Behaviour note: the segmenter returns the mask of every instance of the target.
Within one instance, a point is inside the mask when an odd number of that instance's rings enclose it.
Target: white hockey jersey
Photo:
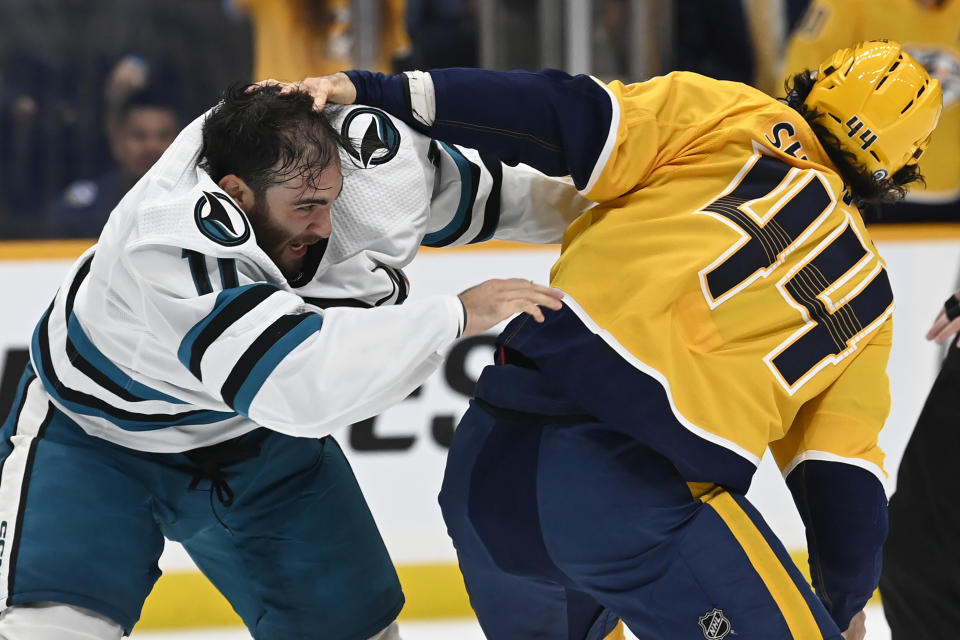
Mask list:
[[[354,144],[343,156],[344,187],[331,212],[333,232],[325,247],[319,242],[299,278],[288,282],[259,246],[245,213],[197,166],[203,117],[188,126],[158,162],[117,205],[97,244],[77,261],[34,333],[30,360],[52,401],[90,434],[130,448],[156,452],[175,452],[215,444],[261,426],[292,435],[317,437],[386,409],[418,387],[442,361],[439,352],[461,332],[462,308],[455,295],[424,298],[398,306],[408,294],[402,268],[413,259],[420,245],[453,246],[495,238],[536,242],[558,242],[567,225],[589,205],[568,181],[549,178],[525,166],[508,167],[468,150],[430,140],[376,109],[353,107],[337,112],[333,121]]]

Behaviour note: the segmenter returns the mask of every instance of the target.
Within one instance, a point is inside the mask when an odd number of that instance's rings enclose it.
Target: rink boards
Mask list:
[[[448,442],[478,373],[491,359],[492,334],[459,341],[448,351],[445,364],[416,394],[376,418],[335,432],[352,464],[399,571],[407,596],[406,619],[469,615],[468,605],[436,502]],[[908,437],[936,371],[940,350],[922,339],[942,301],[956,288],[960,264],[960,225],[874,226],[873,235],[888,266],[897,302],[894,343],[889,370],[893,392],[892,412],[880,442],[887,453],[888,491],[893,491],[895,472]],[[0,321],[0,369],[6,384],[16,380],[30,333],[71,262],[91,242],[55,241],[22,243],[0,242],[0,299],[4,300]],[[483,246],[449,250],[424,250],[406,271],[411,283],[411,297],[457,292],[491,277],[521,277],[545,283],[558,249],[490,242]],[[180,546],[169,544],[160,563],[165,573],[148,601],[140,628],[219,626],[239,623],[224,601],[195,570]],[[765,458],[749,495],[790,550],[802,558],[805,546],[802,527],[775,467]]]

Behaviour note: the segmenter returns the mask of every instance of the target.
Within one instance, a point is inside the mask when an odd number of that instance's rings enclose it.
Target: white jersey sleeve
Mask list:
[[[260,425],[292,435],[317,437],[331,430],[374,415],[403,399],[430,375],[442,360],[438,352],[459,334],[462,310],[456,296],[435,296],[401,305],[366,309],[340,308],[321,310],[280,285],[254,280],[239,271],[234,286],[199,295],[189,278],[169,279],[171,269],[187,270],[176,249],[168,247],[141,247],[129,257],[142,295],[143,307],[137,315],[146,319],[148,330],[175,353],[178,361],[213,398]]]
[[[578,193],[571,179],[550,177],[526,165],[508,166],[491,156],[460,146],[433,141],[432,157],[436,172],[427,230],[422,244],[431,247],[445,247],[476,243],[494,239],[543,244],[560,242],[564,232],[571,222],[593,204]]]
[[[292,435],[317,437],[337,428],[374,415],[403,399],[429,376],[441,361],[438,351],[454,340],[459,333],[462,311],[456,296],[437,296],[398,306],[363,309],[338,308],[324,311],[305,302],[301,297],[277,284],[250,279],[240,270],[233,286],[198,295],[189,278],[170,279],[171,269],[187,270],[176,249],[168,247],[142,247],[128,258],[139,284],[143,306],[136,315],[145,319],[148,330],[175,353],[177,361],[211,396],[238,413],[263,426]]]
[[[536,243],[559,243],[569,223],[594,204],[581,196],[568,178],[551,178],[525,165],[509,166],[494,158],[469,149],[431,139],[378,109],[359,106],[344,108],[334,114],[334,124],[348,144],[341,158],[344,174],[344,187],[332,210],[333,234],[317,274],[364,251],[378,263],[401,269],[412,260],[420,246],[451,247],[494,239]]]

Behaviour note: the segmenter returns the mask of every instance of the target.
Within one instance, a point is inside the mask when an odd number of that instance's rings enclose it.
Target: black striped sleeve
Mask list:
[[[272,285],[262,283],[234,288],[223,292],[219,295],[213,310],[191,329],[184,338],[178,350],[178,358],[191,372],[198,379],[202,379],[201,362],[204,354],[213,342],[218,338],[233,324],[280,289]]]
[[[488,154],[480,154],[481,160],[492,177],[492,186],[488,195],[484,211],[484,221],[480,231],[469,244],[483,242],[492,239],[500,220],[501,210],[501,193],[503,174],[503,167],[499,159]]]
[[[188,261],[189,268],[197,291],[199,295],[205,295],[213,292],[212,284],[210,280],[206,262],[206,257],[202,254],[195,251],[184,249],[181,256]]]

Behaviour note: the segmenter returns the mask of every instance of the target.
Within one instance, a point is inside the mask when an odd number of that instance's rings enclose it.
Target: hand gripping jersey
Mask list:
[[[422,383],[442,360],[438,352],[458,335],[463,314],[456,296],[435,296],[392,307],[406,298],[408,284],[401,270],[414,256],[421,243],[444,247],[497,237],[556,243],[565,227],[587,205],[568,182],[546,177],[527,167],[509,168],[471,151],[436,143],[374,109],[356,108],[339,112],[335,124],[358,144],[341,158],[346,175],[343,190],[332,211],[334,233],[324,249],[315,245],[302,275],[289,283],[258,245],[247,216],[197,165],[203,117],[188,126],[146,176],[127,194],[114,211],[97,245],[78,260],[33,334],[31,362],[52,400],[88,433],[134,449],[158,452],[182,451],[217,443],[261,426],[289,434],[314,437],[375,414],[398,401]],[[546,196],[561,212],[531,210],[532,192]]]
[[[960,62],[960,1],[948,0],[938,7],[926,7],[918,0],[817,0],[811,3],[802,21],[790,39],[783,73],[790,75],[809,68],[814,69],[838,48],[849,47],[860,41],[876,39],[889,39],[898,41],[941,83],[943,91],[943,112],[939,124],[919,165],[927,186],[911,185],[907,198],[914,202],[928,204],[948,203],[960,198],[960,154],[956,142],[960,137]]]

